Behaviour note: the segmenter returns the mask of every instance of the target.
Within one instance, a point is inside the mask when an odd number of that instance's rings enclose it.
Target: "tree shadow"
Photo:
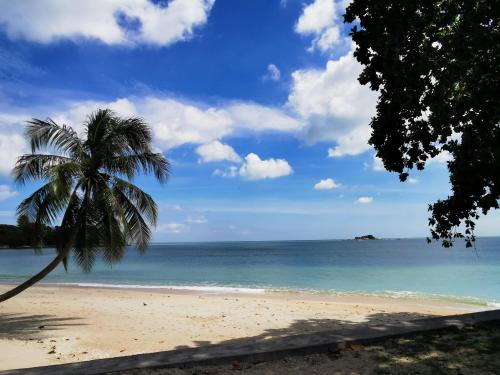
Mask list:
[[[419,314],[399,313],[376,313],[368,316],[366,321],[360,322],[332,319],[308,319],[295,321],[290,326],[278,329],[268,329],[256,336],[229,340],[217,343],[198,341],[195,348],[183,348],[186,352],[200,350],[208,354],[220,346],[232,346],[240,349],[251,348],[258,353],[269,352],[281,348],[275,355],[234,357],[226,363],[205,361],[200,363],[185,364],[179,369],[192,369],[189,374],[198,372],[209,374],[228,373],[236,369],[249,374],[258,374],[266,371],[266,366],[279,374],[294,374],[311,373],[314,368],[314,373],[385,374],[487,374],[499,373],[500,364],[500,320],[475,323],[469,323],[467,319],[461,320],[456,316],[442,317]],[[322,345],[324,337],[344,341],[345,345],[330,347]],[[360,337],[369,338],[361,345],[348,343]],[[291,350],[298,342],[306,345],[305,350]],[[446,327],[435,325],[438,320],[444,320],[452,325]],[[386,333],[388,337],[380,337]],[[491,311],[492,315],[499,312]]]
[[[400,313],[376,313],[367,315],[366,320],[361,322],[336,319],[301,319],[295,321],[287,327],[267,329],[258,335],[247,337],[225,340],[221,342],[201,341],[193,341],[195,347],[204,347],[213,345],[238,344],[254,344],[263,343],[272,345],[287,341],[301,337],[305,340],[309,338],[311,334],[315,334],[319,337],[323,336],[327,336],[343,338],[348,341],[360,336],[369,336],[400,329],[402,325],[418,326],[423,324],[419,321],[433,316],[431,315],[402,312]],[[176,349],[185,349],[189,346],[177,346]]]
[[[76,322],[82,318],[72,317],[61,318],[54,315],[37,315],[0,313],[0,339],[16,339],[20,340],[37,339],[41,339],[48,336],[50,332],[63,329],[68,326],[81,326],[86,324],[78,323]]]

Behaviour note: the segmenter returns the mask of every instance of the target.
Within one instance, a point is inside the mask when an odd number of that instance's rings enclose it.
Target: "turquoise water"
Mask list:
[[[432,295],[437,298],[452,298],[467,299],[481,303],[500,303],[500,238],[480,238],[477,242],[477,252],[460,244],[451,249],[445,249],[436,244],[428,245],[424,239],[361,241],[340,240],[336,241],[297,241],[152,244],[144,255],[138,254],[133,248],[129,248],[122,262],[112,267],[99,263],[90,274],[83,274],[72,262],[67,273],[60,267],[43,281],[55,283],[102,284],[119,286],[178,287],[200,288],[215,291],[221,288],[249,288],[256,292],[281,289],[320,292],[385,294],[393,296],[409,296]],[[40,255],[35,255],[29,250],[0,250],[0,282],[19,282],[36,273],[52,259],[54,251],[48,248]]]

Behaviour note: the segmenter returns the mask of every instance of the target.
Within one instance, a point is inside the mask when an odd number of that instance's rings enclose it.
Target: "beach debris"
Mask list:
[[[53,343],[58,342],[54,339],[51,339],[50,342],[55,342]]]
[[[42,325],[38,326],[38,329],[44,329],[45,327],[45,325]]]
[[[240,363],[241,362],[235,361],[232,364],[233,371],[234,370],[242,370],[242,367]]]
[[[55,354],[56,352],[56,347],[54,344],[51,348],[51,350],[46,354]]]
[[[127,351],[126,350],[126,348],[122,349],[121,348],[120,353]]]
[[[147,303],[143,302],[143,306],[147,306]]]
[[[80,354],[88,354],[88,352],[86,351],[84,351]]]

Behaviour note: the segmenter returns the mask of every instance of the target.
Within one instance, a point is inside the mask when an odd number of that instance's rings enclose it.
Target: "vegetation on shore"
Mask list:
[[[369,234],[369,235],[358,236],[354,237],[354,240],[377,240],[377,238],[373,235]]]
[[[0,247],[9,248],[35,248],[37,240],[35,239],[39,236],[37,233],[37,228],[35,224],[30,222],[27,217],[25,215],[18,217],[17,225],[0,224]],[[49,247],[55,247],[57,243],[57,238],[59,234],[60,227],[55,227],[45,226],[41,228],[42,232],[41,237],[42,237],[43,245]]]

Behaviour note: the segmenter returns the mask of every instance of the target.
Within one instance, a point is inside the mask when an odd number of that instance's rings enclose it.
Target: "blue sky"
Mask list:
[[[187,241],[345,238],[368,233],[383,237],[427,236],[427,204],[448,195],[446,155],[439,156],[421,173],[415,173],[407,183],[400,183],[397,176],[384,171],[368,144],[370,118],[374,112],[377,94],[358,84],[356,78],[361,68],[352,56],[352,46],[341,18],[347,1],[321,0],[178,0],[152,2],[148,0],[89,0],[84,2],[51,0],[19,1],[0,0],[2,11],[0,15],[0,222],[14,223],[16,206],[35,186],[15,186],[8,174],[17,156],[28,151],[22,136],[24,122],[32,117],[51,118],[79,130],[86,114],[98,108],[110,107],[123,116],[141,116],[152,126],[156,148],[164,152],[173,165],[169,184],[159,186],[146,176],[135,181],[156,199],[160,208],[160,220],[154,236],[155,241]],[[480,221],[478,234],[498,235],[499,215],[493,215]]]

